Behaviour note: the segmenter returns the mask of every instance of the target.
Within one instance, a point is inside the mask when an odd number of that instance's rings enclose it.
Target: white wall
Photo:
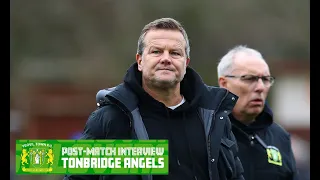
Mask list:
[[[301,74],[287,74],[289,75],[284,75],[276,79],[276,81],[272,89],[272,107],[274,114],[276,123],[278,122],[285,127],[294,128],[300,128],[310,127],[310,83],[309,85],[310,80],[308,76]]]

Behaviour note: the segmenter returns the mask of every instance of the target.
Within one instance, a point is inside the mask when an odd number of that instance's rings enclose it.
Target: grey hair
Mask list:
[[[186,51],[187,58],[190,58],[190,47],[188,37],[186,32],[181,23],[174,19],[170,18],[161,18],[153,21],[144,26],[144,27],[142,30],[139,38],[138,41],[137,53],[141,55],[142,55],[145,46],[144,41],[144,39],[148,31],[154,29],[175,30],[177,30],[181,32],[185,40],[186,44],[185,53]]]
[[[261,53],[258,51],[254,49],[250,48],[245,45],[238,45],[228,51],[228,53],[223,56],[219,62],[218,66],[217,67],[218,78],[222,76],[226,75],[232,71],[232,67],[234,59],[237,54],[242,52],[245,53],[255,56],[265,61]]]

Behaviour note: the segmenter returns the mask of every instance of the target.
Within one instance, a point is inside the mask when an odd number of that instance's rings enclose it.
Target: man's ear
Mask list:
[[[187,58],[186,62],[186,66],[188,66],[190,62],[190,58]]]
[[[136,56],[136,61],[138,65],[138,70],[141,71],[142,71],[142,55],[141,55],[137,53]]]
[[[227,88],[227,81],[225,77],[219,77],[218,80],[219,87],[226,88]]]

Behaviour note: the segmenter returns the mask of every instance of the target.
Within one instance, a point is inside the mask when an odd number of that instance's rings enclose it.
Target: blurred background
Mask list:
[[[191,61],[190,66],[199,72],[205,82],[210,85],[217,85],[217,78],[216,67],[219,60],[229,49],[239,44],[243,44],[260,51],[268,62],[272,73],[276,78],[276,82],[269,93],[268,102],[274,111],[276,121],[292,134],[294,151],[296,156],[298,166],[304,176],[301,180],[309,180],[310,100],[309,77],[310,69],[310,18],[309,1],[294,0],[248,0],[236,1],[228,0],[218,1],[164,0],[158,1],[134,0],[10,0],[10,119],[12,179],[40,179],[46,180],[62,179],[59,175],[43,176],[16,176],[14,167],[15,149],[15,139],[76,139],[82,131],[89,114],[96,108],[95,95],[99,89],[114,86],[121,82],[127,69],[135,60],[138,38],[144,25],[158,18],[165,17],[171,17],[181,22],[184,26],[189,36],[191,48]]]

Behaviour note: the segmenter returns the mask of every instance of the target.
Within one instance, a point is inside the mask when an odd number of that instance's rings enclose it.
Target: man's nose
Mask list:
[[[263,90],[267,87],[266,86],[260,77],[256,83],[255,90],[256,91],[260,92],[265,91]]]
[[[160,62],[164,64],[171,64],[171,60],[170,53],[168,51],[164,51],[164,52],[161,57]]]

